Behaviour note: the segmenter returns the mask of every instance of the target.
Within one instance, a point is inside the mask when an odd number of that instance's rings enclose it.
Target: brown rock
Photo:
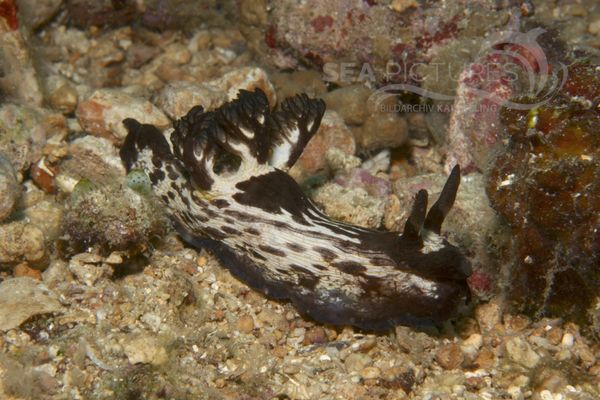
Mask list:
[[[303,344],[306,345],[316,344],[320,344],[328,342],[328,337],[326,332],[323,327],[318,326],[310,329],[305,333]]]
[[[491,301],[491,302],[478,306],[475,312],[475,316],[480,327],[483,332],[488,332],[492,330],[495,326],[501,322],[502,312],[499,304],[495,301]]]
[[[325,173],[327,165],[326,154],[329,149],[336,148],[340,150],[345,154],[354,155],[356,148],[354,138],[351,132],[342,119],[336,111],[327,110],[325,113],[318,131],[313,138],[309,141],[302,154],[290,171],[290,175],[300,182],[319,173]]]
[[[17,277],[29,277],[37,280],[40,281],[42,280],[42,275],[40,271],[32,268],[26,263],[21,263],[14,267],[14,276]]]
[[[15,264],[25,261],[37,265],[41,264],[45,261],[46,255],[43,232],[35,226],[20,221],[4,225],[0,225],[0,264]]]
[[[328,109],[336,111],[342,118],[346,124],[353,125],[362,125],[367,119],[369,115],[369,110],[367,106],[368,99],[372,91],[363,85],[357,84],[336,89],[324,95],[323,98],[327,104]]]
[[[483,348],[479,353],[479,354],[474,361],[474,364],[483,369],[488,369],[493,367],[495,362],[495,354],[491,349],[487,348]]]
[[[254,329],[254,322],[252,317],[248,315],[243,315],[238,319],[237,326],[240,331],[244,333],[251,333]]]
[[[77,105],[78,99],[78,94],[76,90],[72,85],[68,84],[64,84],[51,92],[49,98],[50,105],[55,109],[63,113],[64,114],[68,114],[74,111]]]
[[[436,353],[436,359],[439,364],[445,369],[455,369],[460,366],[464,359],[461,349],[459,345],[455,343],[451,343],[441,347]]]
[[[395,113],[389,112],[383,112],[370,115],[362,126],[352,129],[359,147],[366,150],[375,150],[383,148],[391,148],[398,147],[404,144],[408,137],[408,125],[405,119]]]

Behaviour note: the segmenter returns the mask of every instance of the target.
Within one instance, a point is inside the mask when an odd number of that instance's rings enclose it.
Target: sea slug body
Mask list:
[[[399,324],[412,324],[444,321],[454,315],[470,296],[466,280],[472,272],[469,263],[457,248],[440,236],[441,224],[453,204],[460,181],[460,168],[455,167],[435,204],[427,211],[427,192],[421,189],[402,233],[370,230],[331,220],[315,206],[286,172],[295,162],[318,128],[325,109],[324,102],[301,94],[283,101],[277,111],[271,111],[264,92],[240,91],[238,98],[209,113],[197,105],[164,134],[155,127],[127,118],[124,123],[129,132],[120,154],[128,170],[139,167],[148,174],[155,194],[163,201],[180,235],[191,244],[210,249],[235,276],[269,297],[290,300],[300,312],[320,322],[338,325],[351,325],[370,330],[384,330]]]

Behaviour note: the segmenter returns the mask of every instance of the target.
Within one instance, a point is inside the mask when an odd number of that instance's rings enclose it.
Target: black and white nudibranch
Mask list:
[[[319,322],[337,325],[350,325],[369,330],[384,330],[399,324],[416,324],[441,322],[453,316],[470,296],[466,280],[471,274],[470,264],[458,249],[440,235],[441,225],[454,202],[460,179],[458,165],[451,173],[436,203],[427,211],[427,191],[420,190],[402,233],[371,230],[332,220],[320,211],[286,172],[296,161],[318,128],[325,109],[325,102],[302,94],[284,100],[277,111],[272,111],[263,92],[257,89],[253,92],[241,90],[236,99],[209,113],[198,105],[163,133],[153,126],[128,119],[123,121],[129,133],[119,154],[128,169],[141,168],[149,175],[155,194],[162,200],[181,236],[193,245],[210,249],[236,277],[271,298],[289,300],[304,314]]]

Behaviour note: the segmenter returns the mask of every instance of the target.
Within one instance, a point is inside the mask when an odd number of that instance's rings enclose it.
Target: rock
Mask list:
[[[2,73],[0,76],[0,93],[5,97],[11,98],[24,105],[37,106],[41,106],[43,99],[42,92],[37,80],[37,76],[35,71],[27,44],[25,39],[18,28],[18,22],[12,27],[5,25],[3,16],[0,12],[0,53],[2,56]],[[10,8],[12,2],[2,2],[5,7]]]
[[[127,131],[121,122],[126,118],[133,118],[143,123],[152,124],[160,129],[164,129],[170,125],[170,121],[165,114],[147,100],[141,98],[130,96],[121,90],[113,89],[98,89],[91,96],[84,101],[80,102],[76,110],[76,116],[82,128],[93,135],[107,138],[115,143],[121,143],[127,134]]]
[[[360,373],[361,378],[365,380],[372,379],[379,379],[381,376],[381,372],[379,368],[373,366],[369,366],[361,370]]]
[[[302,71],[284,72],[276,72],[270,75],[273,84],[276,90],[277,96],[280,99],[293,96],[301,93],[305,93],[310,97],[321,97],[327,92],[327,88],[322,79],[322,74],[314,70],[300,70]]]
[[[591,24],[588,25],[588,32],[594,35],[600,35],[600,18],[599,18],[589,23]]]
[[[170,118],[177,119],[187,114],[190,109],[196,105],[200,105],[206,110],[213,109],[217,107],[225,101],[225,94],[207,84],[200,84],[184,81],[172,82],[164,86],[156,98],[156,103]]]
[[[254,330],[254,323],[253,318],[249,315],[243,315],[238,319],[237,326],[240,331],[247,334],[250,333]]]
[[[60,190],[66,193],[71,193],[79,180],[86,178],[97,185],[107,185],[121,179],[125,176],[126,172],[118,153],[118,149],[114,146],[110,140],[104,138],[89,135],[73,140],[69,145],[69,157],[61,162],[61,169],[55,179],[57,185]]]
[[[436,353],[436,359],[439,364],[445,369],[455,369],[460,366],[464,359],[463,355],[461,351],[461,347],[455,343],[450,343],[439,348]]]
[[[21,20],[26,26],[32,30],[35,30],[41,27],[51,20],[58,12],[64,0],[44,0],[40,1],[36,0],[17,0],[17,4],[21,15]]]
[[[354,155],[356,148],[354,138],[351,132],[337,112],[329,110],[327,110],[324,115],[318,131],[309,142],[305,148],[302,154],[295,164],[290,170],[290,175],[299,182],[302,182],[308,178],[317,174],[326,174],[327,161],[326,156],[327,152],[337,148],[342,154],[350,156]]]
[[[55,200],[52,196],[46,196],[44,200],[38,202],[24,209],[23,213],[30,224],[38,228],[42,231],[46,244],[51,245],[59,237],[61,230],[61,226],[63,214],[63,206]]]
[[[348,355],[344,361],[344,364],[348,373],[353,372],[360,373],[364,369],[369,366],[374,362],[371,357],[365,354],[361,353],[353,353]]]
[[[492,330],[495,326],[501,322],[502,312],[499,304],[495,301],[491,301],[491,302],[478,306],[475,311],[475,316],[480,327],[483,332],[488,332]]]
[[[260,68],[245,67],[230,72],[217,79],[201,83],[202,84],[184,81],[173,82],[165,86],[160,92],[155,103],[170,117],[175,119],[184,116],[193,106],[200,105],[205,109],[210,110],[219,107],[225,102],[235,99],[241,89],[250,91],[258,88],[264,91],[271,106],[275,105],[277,98],[273,86],[270,82],[266,73]]]
[[[276,94],[273,86],[269,80],[265,71],[256,67],[243,67],[232,71],[215,80],[208,82],[210,86],[215,87],[217,91],[226,93],[227,102],[236,98],[240,89],[251,90],[258,88],[262,90],[266,95],[271,106],[275,105],[277,101]]]
[[[135,254],[143,250],[152,238],[162,236],[166,230],[166,220],[163,209],[152,196],[141,195],[123,184],[116,183],[97,186],[89,181],[83,180],[74,188],[69,199],[63,220],[63,232],[68,235],[68,241],[75,251],[82,251],[91,246],[108,251],[122,250]]]
[[[51,163],[46,156],[43,156],[31,166],[30,173],[32,181],[41,189],[45,192],[51,194],[55,193],[57,188],[55,179],[59,169],[58,165],[55,163]]]
[[[369,109],[367,106],[367,102],[372,91],[363,85],[358,84],[339,88],[327,93],[323,97],[329,110],[334,110],[340,115],[346,124],[351,125],[362,125],[367,119],[369,115]]]
[[[390,112],[378,112],[370,115],[366,120],[362,126],[354,128],[353,130],[358,146],[365,151],[371,151],[384,148],[394,148],[402,145],[408,140],[408,125],[405,119],[401,117],[396,113]]]
[[[87,286],[92,287],[102,278],[107,278],[111,276],[114,270],[109,265],[101,264],[102,258],[92,253],[82,253],[72,257],[67,266],[69,272],[71,272],[76,279]]]
[[[506,342],[506,351],[509,359],[518,364],[524,367],[529,369],[534,368],[538,364],[540,360],[540,356],[533,350],[527,341],[522,338],[518,337],[514,337]]]
[[[493,367],[495,363],[495,356],[494,352],[490,349],[486,347],[482,349],[476,358],[473,363],[480,368],[484,369],[488,369]]]
[[[40,271],[41,270],[34,269],[30,267],[27,263],[21,263],[16,266],[15,267],[13,271],[15,277],[29,277],[39,281],[43,280],[42,279],[42,275]]]
[[[315,190],[312,198],[323,210],[327,214],[332,218],[364,227],[372,228],[376,228],[380,226],[384,214],[385,204],[385,200],[370,196],[366,190],[362,188],[345,188],[336,183],[328,183]]]
[[[565,333],[562,338],[561,342],[561,346],[565,348],[572,348],[574,344],[574,338],[573,334],[569,333]]]
[[[17,181],[17,178],[13,167],[9,160],[0,153],[0,222],[6,220],[14,210],[21,193],[21,188]]]
[[[52,91],[49,96],[49,102],[51,107],[59,111],[64,114],[68,114],[72,113],[76,109],[78,101],[78,93],[76,89],[70,84],[66,83]]]
[[[362,188],[366,190],[369,195],[376,199],[384,199],[391,193],[391,185],[388,180],[373,174],[361,168],[356,168],[344,173],[338,174],[334,179],[335,183],[345,188]]]
[[[44,124],[44,117],[40,109],[12,104],[4,104],[0,106],[0,151],[10,161],[16,172],[18,180],[22,182],[22,177],[29,169],[31,163],[38,160],[41,152],[41,146],[46,140],[47,134],[47,130]]]
[[[47,287],[36,280],[29,277],[18,277],[8,279],[0,283],[0,331],[6,331],[17,328],[21,324],[31,317],[37,315],[58,312],[62,310],[62,306],[58,300],[58,296],[49,290]]]
[[[305,334],[303,345],[320,344],[325,343],[329,341],[327,333],[323,327],[317,326],[309,329]]]
[[[136,364],[141,363],[155,365],[155,366],[163,364],[168,361],[168,357],[166,349],[161,345],[155,337],[147,335],[142,335],[131,340],[123,346],[124,352],[131,364]]]
[[[46,252],[44,242],[45,238],[43,233],[39,228],[34,225],[19,221],[3,225],[0,225],[0,264],[16,264],[25,261],[33,265],[42,265],[46,260]]]
[[[461,350],[465,356],[470,357],[475,357],[479,351],[483,343],[483,339],[482,334],[474,333],[462,342],[461,346]]]

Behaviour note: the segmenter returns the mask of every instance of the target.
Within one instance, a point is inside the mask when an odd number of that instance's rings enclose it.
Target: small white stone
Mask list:
[[[566,348],[570,348],[573,347],[574,343],[574,336],[570,333],[565,333],[562,338],[561,343],[562,346]]]

